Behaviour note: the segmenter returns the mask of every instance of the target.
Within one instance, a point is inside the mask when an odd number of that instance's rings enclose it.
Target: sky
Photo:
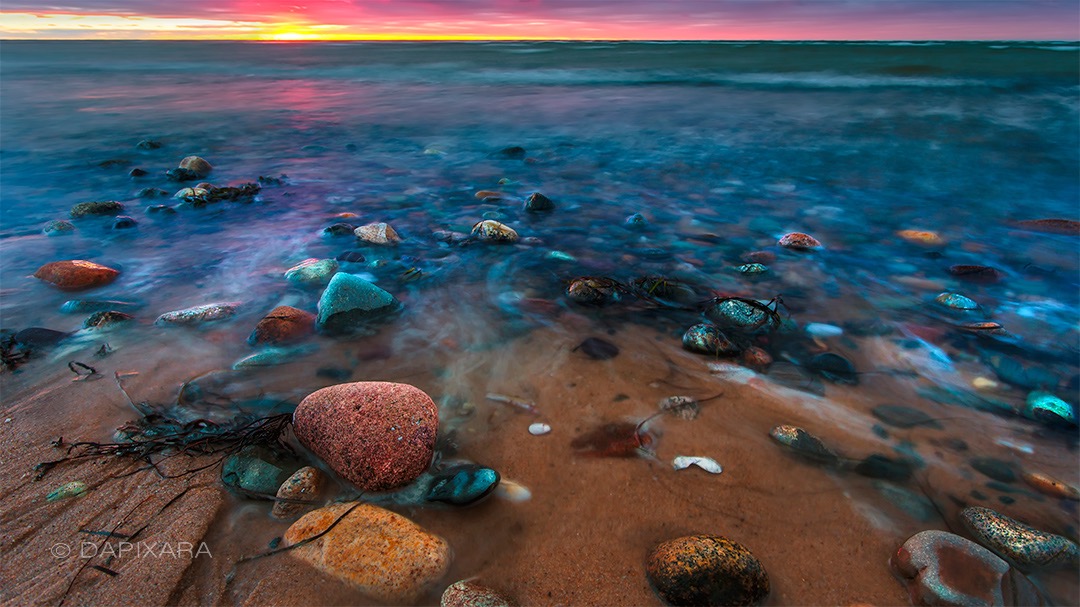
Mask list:
[[[175,39],[318,40],[414,40],[585,39],[722,40],[1080,40],[1080,0],[179,0],[3,0],[0,6],[0,38]]]

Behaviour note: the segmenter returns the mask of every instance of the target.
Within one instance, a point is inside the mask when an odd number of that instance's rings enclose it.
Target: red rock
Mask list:
[[[315,321],[315,315],[311,313],[289,306],[278,306],[261,319],[248,339],[248,343],[252,345],[289,343],[297,341],[314,333]]]
[[[794,232],[783,235],[777,243],[783,247],[798,250],[812,250],[822,248],[822,244],[815,238],[806,234],[797,232]]]
[[[1080,235],[1080,222],[1072,220],[1060,219],[1038,219],[1034,220],[1026,220],[1017,222],[1017,226],[1024,229],[1041,232],[1060,234],[1076,235]]]
[[[746,254],[743,258],[747,262],[764,264],[765,265],[775,262],[776,258],[775,254],[769,251],[755,251]]]
[[[35,277],[52,284],[58,288],[71,291],[88,289],[106,285],[115,280],[119,273],[117,270],[85,260],[69,260],[48,263],[42,266],[34,273]]]
[[[426,392],[409,385],[385,382],[357,382],[330,386],[312,393],[301,402],[294,413],[294,431],[301,443],[325,461],[335,472],[361,489],[372,491],[384,491],[405,485],[416,479],[428,466],[433,455],[438,425],[438,409]]]
[[[745,366],[760,372],[764,372],[772,363],[773,359],[769,353],[763,349],[756,346],[751,346],[741,353],[741,363]]]

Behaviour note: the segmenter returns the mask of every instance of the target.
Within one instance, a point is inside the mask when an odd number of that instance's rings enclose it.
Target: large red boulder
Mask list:
[[[429,396],[421,390],[410,385],[385,382],[357,382],[330,386],[312,393],[301,402],[294,413],[294,431],[301,443],[322,459],[339,475],[364,490],[383,491],[406,485],[416,479],[429,465],[434,452],[438,423],[437,407]]]
[[[42,266],[35,272],[34,276],[63,290],[81,290],[93,288],[109,284],[118,277],[119,271],[93,262],[82,260],[69,260],[48,263]]]

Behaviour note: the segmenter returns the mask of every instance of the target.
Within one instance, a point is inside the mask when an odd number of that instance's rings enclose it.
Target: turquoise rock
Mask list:
[[[139,303],[111,300],[70,300],[61,305],[60,312],[68,314],[110,311],[133,311],[143,306]]]
[[[641,229],[648,226],[648,221],[641,213],[634,213],[626,218],[625,222],[625,226],[632,229]]]
[[[285,279],[294,284],[305,286],[324,286],[328,284],[339,266],[337,260],[331,259],[308,259],[286,271],[284,275]]]
[[[715,325],[702,323],[690,327],[683,336],[682,342],[684,349],[693,352],[718,356],[733,356],[740,353],[741,349],[735,344]]]
[[[223,464],[221,476],[226,485],[238,487],[244,490],[256,493],[275,495],[279,487],[289,475],[280,467],[265,460],[271,458],[270,454],[261,448],[248,448],[228,457]]]
[[[89,490],[87,485],[83,482],[79,481],[72,481],[62,485],[49,493],[46,497],[46,502],[53,502],[68,498],[81,496]]]
[[[769,271],[768,267],[759,263],[751,263],[749,264],[745,264],[737,267],[737,270],[741,273],[747,275],[753,275],[765,273]]]
[[[764,327],[773,328],[773,319],[763,306],[759,307],[738,299],[722,299],[706,309],[705,316],[722,329],[732,329],[745,332],[751,332],[756,331]]]
[[[973,300],[960,294],[946,292],[940,294],[935,298],[935,302],[942,306],[955,310],[966,311],[973,311],[979,309],[979,305]]]
[[[266,348],[261,351],[245,357],[235,362],[232,367],[235,370],[278,365],[291,362],[298,358],[314,352],[317,348],[311,345],[294,347],[272,347]]]
[[[339,272],[333,276],[319,300],[316,327],[323,334],[345,334],[365,331],[371,323],[381,320],[401,310],[403,306],[394,296],[370,282],[350,274]]]
[[[447,469],[435,475],[425,495],[425,500],[431,502],[441,502],[457,506],[469,505],[479,501],[491,493],[499,485],[500,477],[498,472],[490,468],[473,464],[461,464]]]
[[[1022,523],[988,508],[980,507],[967,507],[961,511],[960,518],[968,529],[979,542],[1011,562],[1026,570],[1066,566],[1075,567],[1080,561],[1080,547],[1065,537],[1040,530]]]
[[[70,222],[65,220],[54,220],[48,222],[43,229],[43,233],[48,236],[53,236],[68,235],[73,233],[75,229],[74,225]]]
[[[1075,409],[1070,404],[1050,393],[1041,391],[1033,391],[1028,395],[1023,413],[1026,418],[1052,424],[1060,424],[1077,425],[1077,417]]]

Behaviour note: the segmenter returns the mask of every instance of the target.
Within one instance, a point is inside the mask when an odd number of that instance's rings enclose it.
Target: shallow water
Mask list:
[[[86,315],[59,312],[66,299],[118,299],[142,304],[133,326],[81,336],[19,369],[21,386],[109,343],[126,369],[160,376],[133,380],[162,399],[193,376],[236,402],[265,397],[279,409],[334,381],[315,373],[329,367],[351,380],[395,380],[419,385],[443,405],[442,431],[457,434],[460,453],[527,484],[536,496],[525,506],[489,503],[454,520],[443,511],[410,508],[410,515],[453,540],[459,577],[485,572],[529,602],[589,601],[590,595],[531,595],[521,551],[536,550],[541,567],[557,571],[559,541],[595,546],[597,558],[636,564],[650,542],[665,540],[671,512],[688,512],[676,528],[755,536],[778,585],[773,602],[895,601],[900,587],[885,574],[840,586],[832,577],[819,588],[799,587],[813,559],[782,557],[790,495],[818,495],[801,524],[835,534],[854,518],[874,536],[855,561],[883,563],[898,543],[919,529],[954,525],[960,504],[987,505],[1076,539],[1076,503],[1041,496],[1019,481],[988,486],[971,461],[994,456],[1015,470],[1048,472],[1076,485],[1076,428],[1052,429],[1016,415],[1036,387],[1078,404],[1080,261],[1076,236],[1031,231],[1017,221],[1080,216],[1077,46],[1047,44],[605,44],[591,43],[399,44],[77,43],[4,42],[0,89],[0,313],[4,329],[78,330]],[[321,290],[290,286],[282,272],[306,258],[332,258],[355,249],[366,259],[340,268],[374,281],[404,302],[406,311],[371,337],[310,339],[319,350],[285,366],[242,372],[225,371],[252,350],[244,341],[258,319],[281,303],[313,311]],[[755,339],[778,363],[756,376],[680,350],[680,336],[701,314],[633,298],[602,308],[577,306],[563,292],[574,276],[608,276],[625,283],[650,274],[685,281],[706,297],[783,298],[784,330]],[[785,423],[802,425],[852,460],[880,452],[922,463],[904,487],[940,508],[923,522],[892,506],[868,478],[798,466],[767,437],[770,427]],[[646,418],[662,397],[682,393],[733,398],[704,403],[701,420],[658,423],[657,461],[580,458],[570,440],[599,423]],[[285,174],[282,185],[266,185],[253,203],[221,203],[164,217],[142,209],[176,200],[136,198],[142,188],[180,189],[163,174],[191,153],[215,165],[208,180],[221,187]],[[29,277],[39,265],[61,259],[87,259],[121,269],[117,282],[86,294],[63,293]],[[139,223],[135,230],[111,230],[112,218],[77,219],[74,235],[47,237],[41,226],[89,200],[120,200]],[[218,301],[242,301],[238,316],[197,330],[156,327],[152,320],[165,311]],[[971,334],[932,299],[945,290],[973,298],[1009,335]],[[498,219],[532,240],[517,245],[449,244],[432,235],[437,229],[466,233],[480,219]],[[347,211],[353,224],[387,221],[406,239],[397,247],[381,248],[321,233]],[[808,372],[810,358],[823,350],[845,355],[860,373],[858,386],[839,385]],[[940,425],[897,430],[871,416],[873,407],[900,403],[930,414]],[[483,398],[490,391],[533,401],[556,431],[535,439],[525,432],[531,417]],[[685,480],[705,473],[666,467],[677,454],[714,456],[726,469],[707,490]],[[558,530],[568,490],[596,525],[577,524],[573,542]],[[227,529],[273,527],[260,507],[238,502]],[[573,348],[590,335],[615,342],[621,353],[609,361],[592,360]],[[1060,572],[1041,581],[1057,602],[1077,602],[1078,580]],[[790,230],[810,233],[825,245],[811,254],[781,249],[776,240]],[[987,285],[951,275],[950,265],[991,265],[1001,278]],[[765,275],[748,277],[735,270],[753,250],[776,254]],[[521,201],[536,190],[556,201],[552,214],[525,213]],[[911,244],[896,234],[905,229],[934,231],[941,244]],[[839,326],[843,334],[814,337],[804,331],[811,322]],[[639,495],[640,505],[610,506],[610,490]],[[495,542],[508,562],[484,562],[479,551]],[[824,560],[854,549],[842,543],[816,549]],[[483,521],[506,522],[503,532],[479,539]],[[501,159],[498,149],[525,147],[526,160]],[[504,199],[477,200],[477,190],[500,190]],[[624,221],[641,212],[648,226],[633,230]],[[635,577],[635,590],[625,602],[649,600]],[[136,149],[142,139],[159,140],[160,150]],[[745,519],[709,515],[714,506]],[[130,179],[134,166],[151,174]]]

